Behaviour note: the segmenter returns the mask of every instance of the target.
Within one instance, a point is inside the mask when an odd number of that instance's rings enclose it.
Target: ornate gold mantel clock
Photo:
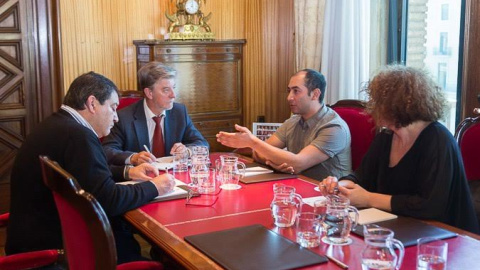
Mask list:
[[[215,39],[215,34],[211,32],[211,29],[208,22],[212,15],[211,11],[206,17],[201,10],[202,1],[205,5],[206,0],[176,0],[176,12],[172,14],[168,14],[168,11],[164,12],[170,23],[168,31],[169,35],[168,39],[173,40],[208,40]]]

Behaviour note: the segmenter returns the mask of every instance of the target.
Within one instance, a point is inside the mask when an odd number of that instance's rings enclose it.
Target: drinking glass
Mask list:
[[[302,212],[297,216],[296,223],[296,241],[303,247],[310,248],[317,247],[320,243],[321,236],[320,221],[315,213],[311,212]]]
[[[174,155],[174,168],[175,168],[177,172],[184,172],[188,171],[188,151],[184,150],[184,151],[175,152]]]
[[[442,240],[432,237],[425,237],[417,239],[417,270],[442,270],[446,269],[447,257],[448,247],[448,243]]]
[[[213,168],[209,168],[208,173],[209,174],[204,177],[198,178],[198,192],[201,194],[214,194],[216,190],[217,175],[217,171]]]
[[[205,157],[205,161],[208,166],[210,166],[209,151],[209,147],[200,145],[190,146],[189,148],[191,152],[191,162],[193,162],[194,158],[198,156],[202,156]]]
[[[200,182],[204,182],[207,177],[208,179],[209,175],[209,168],[207,164],[206,163],[206,157],[204,156],[194,156],[192,162],[192,166],[190,170],[190,177],[191,183],[190,181],[189,186],[196,188],[198,188],[198,183]]]
[[[172,170],[172,174],[176,180],[179,180],[183,182],[184,183],[189,183],[190,181],[190,177],[188,171],[181,170],[178,170],[178,168],[174,166]]]

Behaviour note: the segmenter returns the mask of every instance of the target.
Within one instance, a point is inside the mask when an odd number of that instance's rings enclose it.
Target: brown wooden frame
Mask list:
[[[465,0],[465,17],[464,34],[463,57],[462,74],[461,105],[460,120],[470,116],[474,116],[474,108],[478,107],[478,97],[480,93],[478,87],[480,84],[480,10],[480,1],[476,0]]]
[[[120,98],[144,98],[144,93],[143,91],[131,90],[121,90],[117,93],[119,93]]]
[[[460,145],[462,139],[464,134],[468,129],[471,126],[479,122],[480,122],[480,116],[476,116],[478,117],[468,117],[463,120],[457,127],[455,131],[455,135],[454,136],[458,144]]]
[[[340,100],[333,104],[328,106],[332,108],[339,107],[348,107],[361,108],[365,109],[366,107],[366,102],[361,100],[347,99],[343,99],[345,100]]]

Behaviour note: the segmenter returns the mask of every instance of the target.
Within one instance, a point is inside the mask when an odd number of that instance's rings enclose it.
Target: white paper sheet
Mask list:
[[[262,174],[273,173],[273,170],[272,170],[257,166],[258,167],[254,167],[246,168],[245,173],[245,177],[257,175]]]
[[[397,216],[393,214],[374,208],[369,208],[365,209],[359,210],[359,217],[358,224],[361,225],[380,222],[397,218]]]
[[[175,179],[175,185],[174,190],[166,194],[160,195],[154,198],[153,200],[167,200],[170,198],[178,198],[183,196],[181,195],[186,195],[188,192],[186,190],[179,187],[177,186],[186,186],[186,183],[183,182],[177,179]],[[137,184],[143,182],[142,180],[133,180],[129,181],[119,182],[116,184],[126,185],[133,184]]]

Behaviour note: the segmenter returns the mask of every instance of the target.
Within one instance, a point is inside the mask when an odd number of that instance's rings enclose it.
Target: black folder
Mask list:
[[[224,268],[233,270],[256,269],[262,270],[275,269],[292,269],[327,262],[327,258],[321,255],[315,253],[306,248],[303,248],[298,244],[258,224],[254,225],[202,234],[186,236],[185,240]]]
[[[417,239],[423,237],[434,237],[440,239],[445,239],[455,237],[457,236],[457,234],[442,228],[440,228],[412,218],[399,216],[398,218],[382,222],[374,223],[379,226],[390,229],[394,232],[394,238],[402,242],[405,247],[412,246],[417,244]],[[364,235],[363,226],[358,225],[352,232],[363,237]]]

